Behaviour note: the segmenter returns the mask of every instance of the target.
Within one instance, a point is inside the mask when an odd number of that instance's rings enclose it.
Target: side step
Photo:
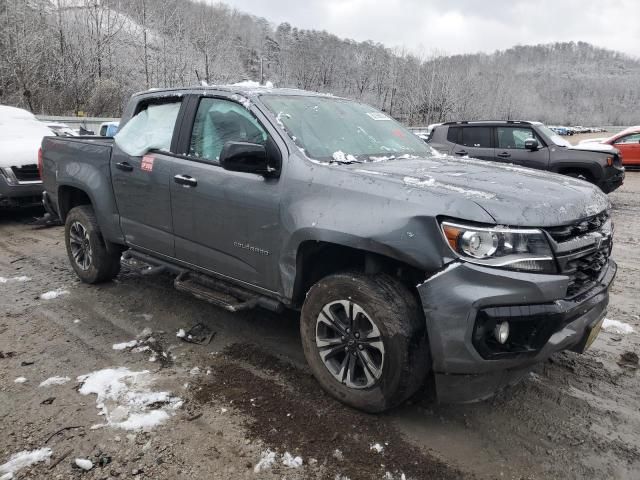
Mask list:
[[[231,312],[236,312],[251,309],[258,306],[276,312],[281,312],[284,307],[281,302],[255,293],[220,279],[186,270],[143,253],[132,250],[128,250],[122,254],[121,263],[131,269],[138,272],[142,275],[152,275],[166,272],[178,275],[174,281],[174,287],[179,291],[188,293],[199,299],[210,303]]]

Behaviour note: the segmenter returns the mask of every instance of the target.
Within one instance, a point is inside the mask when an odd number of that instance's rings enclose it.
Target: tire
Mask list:
[[[120,270],[120,251],[116,249],[108,250],[101,233],[92,207],[87,205],[72,208],[65,219],[65,243],[70,263],[79,278],[85,283],[94,284],[108,281],[114,278]]]
[[[305,357],[315,377],[326,391],[341,402],[360,410],[372,413],[382,412],[398,405],[415,393],[423,384],[430,364],[425,319],[416,297],[398,280],[385,274],[370,276],[359,273],[346,272],[327,276],[311,287],[302,309],[300,330]],[[348,323],[348,307],[356,321]],[[349,331],[345,330],[347,323],[354,327]],[[372,366],[365,369],[364,364]]]

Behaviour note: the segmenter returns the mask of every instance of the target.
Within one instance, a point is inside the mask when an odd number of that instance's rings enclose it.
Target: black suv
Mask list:
[[[445,154],[521,165],[527,167],[559,173],[586,180],[597,185],[606,193],[611,193],[624,182],[625,173],[620,152],[616,149],[607,145],[593,144],[572,145],[540,122],[516,121],[488,121],[466,122],[449,122],[435,127],[427,141],[432,147]]]

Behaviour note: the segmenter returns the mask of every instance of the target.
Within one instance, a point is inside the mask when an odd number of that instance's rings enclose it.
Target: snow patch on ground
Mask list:
[[[75,460],[75,464],[80,468],[83,470],[87,471],[92,469],[93,467],[93,463],[91,460],[80,458],[76,458]]]
[[[612,332],[619,334],[626,334],[633,333],[634,331],[633,327],[626,323],[616,320],[605,318],[602,327],[604,330]]]
[[[58,290],[49,291],[41,295],[40,298],[44,300],[49,300],[57,298],[61,296],[69,294],[69,291],[62,289],[56,289]]]
[[[269,468],[276,462],[276,453],[268,449],[263,452],[259,461],[254,468],[254,472],[257,473]]]
[[[72,380],[68,377],[63,377],[55,376],[47,379],[43,381],[39,384],[39,387],[47,387],[55,385],[61,385],[66,383]]]
[[[186,337],[186,333],[184,329],[183,330],[182,328],[178,330],[175,337],[182,338]]]
[[[112,345],[112,349],[115,350],[123,350],[135,347],[139,344],[137,340],[130,340],[132,341],[120,343]]]
[[[10,282],[26,282],[31,280],[31,278],[26,276],[20,276],[11,278],[0,277],[0,284],[2,284]]]
[[[168,420],[175,410],[181,407],[183,403],[180,398],[172,396],[170,392],[155,392],[150,389],[155,378],[147,371],[133,372],[123,366],[115,369],[105,369],[78,377],[78,381],[83,383],[78,392],[83,395],[96,394],[96,406],[100,411],[99,415],[105,416],[105,425],[128,430],[151,429]]]
[[[21,384],[27,382],[27,379],[24,377],[19,377],[14,380],[14,383]]]
[[[303,463],[303,459],[299,456],[295,457],[288,452],[283,453],[282,461],[283,465],[284,465],[290,468],[297,468],[301,467]]]
[[[22,451],[16,454],[12,455],[8,461],[0,466],[0,479],[5,480],[12,479],[15,473],[21,469],[48,460],[52,454],[51,448],[47,447],[30,451]]]
[[[384,447],[380,444],[378,443],[377,443],[370,445],[370,451],[374,451],[377,453],[381,453],[384,451]]]

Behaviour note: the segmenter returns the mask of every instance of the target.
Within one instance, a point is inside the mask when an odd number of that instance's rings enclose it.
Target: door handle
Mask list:
[[[197,186],[197,180],[194,178],[188,175],[175,175],[174,178],[174,182],[181,185],[189,187],[193,187]]]
[[[455,152],[456,155],[465,156],[463,155],[468,155],[468,152],[464,150],[459,151]]]
[[[116,165],[115,166],[115,167],[123,171],[127,171],[128,172],[133,171],[133,166],[129,163],[125,161],[114,164]]]
[[[507,152],[504,152],[500,153],[496,156],[503,158],[507,158],[511,157],[511,154]]]

